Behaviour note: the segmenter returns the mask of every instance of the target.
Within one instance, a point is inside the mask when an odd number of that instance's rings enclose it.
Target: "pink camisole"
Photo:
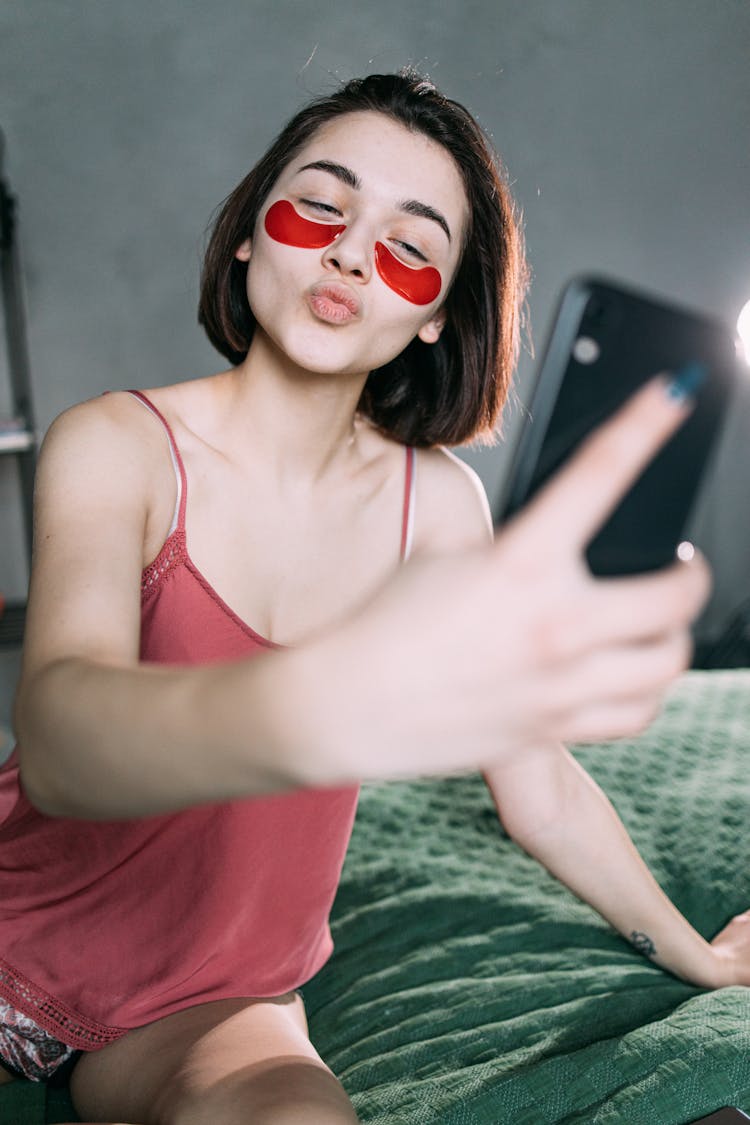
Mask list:
[[[358,787],[309,790],[202,806],[172,814],[110,823],[46,817],[29,804],[19,783],[16,752],[0,770],[0,996],[68,1046],[93,1051],[134,1028],[195,1004],[232,996],[277,996],[300,986],[321,968],[333,950],[328,921],[355,814]],[[274,647],[234,614],[192,563],[187,549],[185,523],[187,481],[182,460],[166,420],[142,394],[133,392],[164,423],[180,483],[175,525],[154,562],[142,572],[141,660],[184,666],[247,658]],[[413,503],[414,449],[407,450],[401,557],[408,556]]]

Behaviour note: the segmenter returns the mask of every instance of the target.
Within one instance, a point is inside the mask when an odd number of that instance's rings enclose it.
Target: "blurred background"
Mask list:
[[[5,174],[18,203],[19,252],[25,280],[32,393],[39,432],[66,406],[110,388],[142,387],[196,377],[224,366],[197,326],[195,312],[201,248],[211,214],[300,104],[355,75],[414,64],[476,115],[504,159],[524,220],[533,280],[529,301],[532,337],[539,354],[559,292],[568,278],[583,271],[601,272],[721,316],[733,325],[750,292],[750,4],[745,0],[399,0],[332,2],[221,0],[0,0],[0,125],[6,137]],[[713,600],[699,628],[699,638],[717,639],[750,596],[750,375],[738,396],[695,517],[695,534],[711,557],[717,582]],[[0,591],[10,599],[24,598],[27,574],[14,458],[0,458]],[[461,453],[478,469],[492,500],[500,487],[508,446]],[[19,654],[9,649],[0,653],[0,720],[7,715]],[[519,367],[517,387],[521,401],[535,361],[527,344]],[[11,413],[6,360],[0,358],[0,415]],[[506,429],[511,442],[519,407],[509,410]]]

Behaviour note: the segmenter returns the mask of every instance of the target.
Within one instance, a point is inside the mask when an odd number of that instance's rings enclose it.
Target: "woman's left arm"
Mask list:
[[[646,955],[671,972],[694,983],[713,988],[731,984],[750,984],[750,911],[733,919],[710,943],[698,934],[659,887],[604,793],[562,745],[552,744],[532,750],[523,748],[483,771],[504,826],[512,838],[577,895],[589,904]],[[420,451],[420,486],[417,509],[417,549],[431,554],[466,549],[491,541],[493,532],[489,508],[477,475],[446,451]]]
[[[588,903],[641,952],[667,970],[696,985],[711,988],[750,983],[750,913],[738,916],[710,943],[697,933],[658,885],[605,794],[567,750],[559,744],[528,751],[508,763],[486,770],[484,775],[503,825],[511,838],[581,899]]]

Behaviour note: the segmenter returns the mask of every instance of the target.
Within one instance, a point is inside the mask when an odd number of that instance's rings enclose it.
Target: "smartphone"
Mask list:
[[[735,1107],[724,1107],[709,1115],[691,1123],[691,1125],[738,1125],[742,1122],[748,1122],[750,1119],[745,1113]]]
[[[514,515],[563,464],[587,434],[621,406],[641,385],[660,372],[676,372],[688,364],[701,364],[707,374],[697,393],[694,410],[683,426],[658,453],[587,548],[587,561],[594,575],[622,575],[655,570],[673,561],[678,544],[682,541],[700,483],[726,413],[740,365],[734,333],[720,320],[686,309],[612,281],[595,277],[580,277],[570,282],[563,292],[532,391],[524,422],[493,514],[496,527]]]

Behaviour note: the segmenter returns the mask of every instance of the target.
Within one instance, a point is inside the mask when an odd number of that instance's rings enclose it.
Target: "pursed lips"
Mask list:
[[[328,320],[341,321],[348,320],[360,315],[362,306],[360,298],[347,285],[331,282],[325,282],[314,285],[309,291],[310,302],[314,312]]]

